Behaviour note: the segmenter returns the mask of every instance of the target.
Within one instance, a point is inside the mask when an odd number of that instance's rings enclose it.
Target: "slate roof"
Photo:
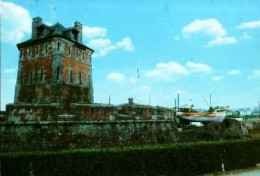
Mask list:
[[[94,51],[94,50],[79,42],[72,39],[70,32],[78,33],[79,31],[74,27],[66,28],[62,25],[60,23],[56,23],[55,25],[49,26],[45,24],[40,24],[42,25],[37,26],[38,32],[40,29],[44,30],[44,35],[37,38],[36,39],[32,38],[16,45],[18,46],[16,47],[20,48],[24,46],[28,46],[29,45],[43,42],[45,40],[49,40],[54,37],[60,37],[75,43],[75,45],[77,45],[82,48],[86,49],[87,48],[92,51]]]

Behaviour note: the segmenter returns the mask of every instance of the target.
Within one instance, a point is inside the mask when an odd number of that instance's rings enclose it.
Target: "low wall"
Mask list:
[[[135,145],[154,144],[159,144],[176,142],[178,140],[177,133],[177,129],[172,121],[168,120],[144,121],[138,120],[140,121],[61,121],[39,122],[30,122],[8,123],[0,122],[0,151],[5,152],[22,151],[45,150],[50,150],[82,148],[92,148],[111,147]]]
[[[15,122],[20,121],[45,121],[54,119],[56,117],[61,113],[60,106],[59,104],[7,104],[6,107],[6,115],[7,121],[13,121]]]
[[[135,104],[131,105],[130,104],[126,104],[115,106],[116,105],[98,104],[82,104],[72,103],[70,106],[70,114],[75,114],[79,119],[86,120],[111,120],[111,118],[115,120],[165,120],[169,119],[173,120],[174,118],[174,112],[173,110],[169,108],[156,106],[140,105]]]
[[[132,104],[115,105],[101,104],[87,104],[71,103],[68,109],[65,110],[61,108],[60,104],[8,104],[6,110],[6,115],[7,121],[12,122],[19,122],[38,121],[75,120],[85,120],[89,121],[94,120],[156,120],[165,120],[174,119],[174,112],[172,109],[163,107],[155,106],[157,107],[152,106]]]

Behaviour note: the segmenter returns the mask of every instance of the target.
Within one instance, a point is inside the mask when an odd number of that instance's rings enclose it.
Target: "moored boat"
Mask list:
[[[226,115],[227,109],[228,108],[220,107],[210,107],[208,111],[197,111],[193,109],[193,105],[187,105],[180,107],[176,113],[177,117],[182,121],[191,122],[222,122]]]

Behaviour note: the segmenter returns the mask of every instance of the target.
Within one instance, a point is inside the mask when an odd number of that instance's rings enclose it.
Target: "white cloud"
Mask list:
[[[231,75],[237,75],[241,73],[239,70],[231,70],[226,74]]]
[[[222,26],[217,20],[213,19],[209,19],[205,20],[196,20],[187,25],[188,26],[183,27],[182,32],[183,36],[186,38],[192,37],[191,36],[192,34],[200,32],[204,33],[208,35],[213,36],[217,38],[217,37],[221,37],[226,35],[226,31],[222,28]]]
[[[208,44],[204,46],[209,47],[217,45],[223,45],[235,43],[238,41],[233,37],[223,37],[221,38],[217,38],[213,40],[208,43],[206,43]]]
[[[223,79],[223,77],[219,76],[216,76],[212,77],[212,80],[215,81],[219,81]]]
[[[181,39],[180,38],[179,36],[175,36],[173,39],[177,41]]]
[[[151,87],[146,85],[143,85],[139,87],[135,89],[134,88],[134,92],[139,92],[144,93],[142,92],[147,92],[151,91]]]
[[[16,68],[7,68],[2,71],[6,74],[14,73],[16,70]]]
[[[260,28],[260,19],[259,21],[255,21],[242,23],[235,28],[242,29],[251,29]]]
[[[212,71],[212,68],[208,65],[202,63],[198,63],[190,62],[190,61],[186,63],[187,69],[188,67],[190,71],[195,72],[204,72],[208,73]]]
[[[2,19],[1,32],[2,41],[5,42],[17,43],[21,41],[26,34],[30,34],[31,32],[31,18],[29,12],[25,9],[24,8],[13,3],[8,2],[0,1],[1,11],[0,9],[0,14]]]
[[[120,41],[116,43],[116,47],[119,48],[121,48],[125,50],[126,51],[133,51],[134,49],[134,47],[133,47],[131,39],[129,37],[125,37],[127,38],[124,38]]]
[[[124,74],[113,72],[115,73],[111,73],[107,75],[107,79],[117,82],[120,82],[125,80],[126,79],[125,75],[122,75]]]
[[[241,37],[241,40],[247,40],[252,39],[252,36],[250,35],[246,32],[244,32]]]
[[[97,49],[101,49],[107,47],[111,45],[111,41],[110,40],[106,38],[107,39],[99,38],[101,39],[90,40],[89,45],[94,48]]]
[[[217,45],[223,45],[235,43],[237,42],[235,38],[233,37],[228,36],[226,31],[222,26],[220,22],[215,19],[207,19],[205,20],[196,20],[192,22],[186,26],[184,26],[182,30],[182,34],[184,38],[189,38],[193,35],[199,33],[201,33],[210,36],[212,39],[213,40],[209,42],[204,46],[209,47]]]
[[[137,78],[134,77],[130,77],[129,79],[131,83],[133,83],[137,82]]]
[[[151,77],[160,78],[167,81],[171,81],[176,79],[177,77],[181,76],[185,76],[191,73],[200,72],[208,73],[212,71],[212,68],[209,66],[205,64],[200,63],[188,62],[184,65],[178,64],[180,63],[169,61],[171,62],[165,63],[159,63],[157,64],[155,69],[152,70],[145,73],[146,78],[147,77]]]
[[[89,38],[101,37],[105,37],[107,32],[107,29],[105,28],[99,27],[95,27],[83,26],[83,31],[82,29],[83,35],[84,37]]]
[[[128,37],[126,37],[115,43],[112,43],[110,39],[107,36],[107,29],[105,28],[99,27],[95,27],[83,26],[83,37],[86,39],[92,39],[87,44],[95,50],[93,57],[98,57],[98,56],[102,57],[106,55],[110,52],[114,50],[121,49],[128,52],[132,52],[134,49],[132,42],[132,40]]]
[[[183,66],[178,63],[174,62],[170,62],[166,63],[158,63],[156,66],[156,68],[150,71],[145,73],[145,76],[150,77],[154,77],[161,78],[165,80],[174,80],[176,76],[181,75],[186,75],[188,74],[188,70]]]
[[[248,77],[251,78],[260,78],[260,70],[256,70]]]
[[[126,37],[119,41],[114,44],[112,44],[112,43],[109,39],[105,38],[94,39],[89,42],[89,46],[96,50],[96,53],[94,53],[94,56],[104,56],[108,53],[114,50],[121,49],[128,52],[132,52],[134,49],[131,39],[128,37]]]

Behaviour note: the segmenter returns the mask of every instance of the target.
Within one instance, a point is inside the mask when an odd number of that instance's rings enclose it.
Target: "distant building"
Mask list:
[[[54,25],[50,26],[43,23],[41,17],[35,17],[32,22],[32,38],[16,45],[20,52],[18,71],[14,104],[22,103],[41,104],[59,103],[62,108],[65,109],[69,106],[69,103],[75,103],[80,102],[89,103],[93,103],[92,69],[91,62],[91,55],[95,51],[82,43],[82,24],[75,22],[73,27],[67,28],[58,23]]]

